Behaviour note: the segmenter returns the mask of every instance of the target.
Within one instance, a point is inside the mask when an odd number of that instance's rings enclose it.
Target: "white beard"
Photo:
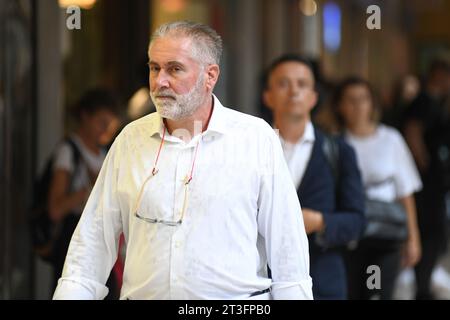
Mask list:
[[[153,92],[150,94],[157,111],[162,118],[166,118],[172,120],[180,120],[190,116],[203,104],[205,97],[202,91],[204,83],[204,79],[200,74],[194,87],[186,94],[176,94],[170,89],[164,89],[158,92]],[[172,98],[161,99],[157,98],[158,95],[170,96]]]

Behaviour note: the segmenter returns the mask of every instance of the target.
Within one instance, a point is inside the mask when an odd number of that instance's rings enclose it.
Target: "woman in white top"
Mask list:
[[[348,261],[349,285],[349,299],[371,299],[376,295],[381,299],[391,299],[395,281],[401,267],[410,267],[415,265],[421,257],[421,247],[416,215],[416,209],[413,194],[421,189],[422,185],[419,175],[409,150],[403,138],[396,129],[378,123],[376,119],[376,105],[372,89],[367,81],[357,78],[349,78],[339,86],[335,96],[334,109],[338,121],[341,125],[344,136],[350,145],[354,147],[365,188],[366,198],[386,202],[393,202],[397,201],[403,205],[407,216],[408,237],[404,243],[397,240],[370,238],[363,238],[358,244],[357,248],[349,253]],[[371,264],[380,267],[381,286],[379,290],[375,280],[375,290],[369,290],[367,280],[372,273],[367,273]]]
[[[104,146],[107,142],[105,138],[110,132],[111,126],[115,126],[118,121],[118,105],[114,96],[105,89],[92,89],[85,94],[76,105],[75,112],[78,126],[75,132],[58,147],[53,157],[53,172],[48,197],[48,206],[50,218],[61,226],[58,238],[52,250],[52,262],[54,269],[54,287],[61,274],[65,258],[72,234],[77,224],[92,187],[100,170],[106,154]]]

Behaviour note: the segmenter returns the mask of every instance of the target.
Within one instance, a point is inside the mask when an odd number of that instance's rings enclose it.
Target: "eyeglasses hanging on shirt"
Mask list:
[[[194,157],[192,163],[190,172],[185,178],[183,183],[184,185],[184,198],[180,218],[176,221],[167,220],[155,218],[148,218],[144,217],[138,213],[142,198],[142,196],[145,186],[149,180],[155,176],[158,172],[157,166],[159,158],[165,139],[166,129],[164,125],[163,129],[163,133],[161,141],[154,163],[151,173],[146,179],[140,189],[134,210],[134,215],[138,218],[149,223],[156,224],[163,224],[169,226],[176,226],[181,225],[187,208],[189,196],[189,185],[192,180],[196,157],[199,144],[201,137],[197,142],[194,153]]]

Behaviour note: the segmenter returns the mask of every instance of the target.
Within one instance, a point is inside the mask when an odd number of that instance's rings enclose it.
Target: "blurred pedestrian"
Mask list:
[[[312,65],[308,60],[298,55],[289,54],[280,57],[273,62],[267,70],[264,97],[265,104],[273,113],[275,126],[279,131],[283,151],[302,206],[302,213],[309,240],[310,254],[310,270],[313,281],[313,294],[315,299],[347,299],[346,272],[341,252],[345,245],[360,238],[364,225],[364,197],[363,188],[353,149],[340,138],[329,136],[312,124],[311,119],[312,110],[317,104],[318,95]]]
[[[403,118],[407,110],[410,106],[412,101],[417,97],[420,91],[420,80],[416,76],[412,74],[408,74],[397,81],[394,87],[392,96],[392,100],[391,104],[386,107],[382,112],[382,122],[397,129],[398,130],[402,130]]]
[[[385,300],[391,299],[396,279],[402,266],[413,266],[419,261],[421,254],[420,238],[417,223],[414,193],[422,188],[421,181],[410,152],[400,133],[396,129],[379,123],[378,120],[376,99],[370,84],[365,80],[358,78],[348,78],[338,86],[334,101],[334,108],[338,121],[341,125],[345,139],[355,149],[359,168],[362,174],[366,198],[366,212],[367,224],[363,239],[359,241],[355,250],[349,252],[347,259],[350,299],[370,299],[376,297]],[[371,291],[367,284],[367,268],[373,265],[378,266],[381,271],[381,287]],[[404,218],[404,241],[395,227],[397,222],[394,216],[397,212],[401,215],[400,219]],[[376,217],[372,218],[373,207],[384,212],[374,212],[393,224],[383,224]],[[371,233],[374,225],[376,233]]]
[[[448,61],[436,60],[430,66],[423,89],[405,113],[404,126],[403,128],[406,140],[411,150],[420,173],[424,186],[423,190],[417,196],[419,229],[421,234],[423,247],[423,257],[415,269],[417,289],[416,299],[434,299],[431,290],[431,275],[439,259],[447,249],[446,220],[446,211],[445,196],[450,190],[450,96],[450,69]]]
[[[118,120],[118,103],[115,97],[108,91],[104,89],[92,89],[83,95],[73,111],[77,121],[77,127],[57,149],[54,155],[53,172],[48,197],[49,215],[55,223],[60,225],[57,239],[54,245],[52,256],[54,271],[54,283],[55,289],[57,280],[61,275],[70,240],[80,218],[81,214],[106,155],[105,145],[109,144],[109,139],[114,136]],[[116,290],[111,290],[112,295]],[[115,285],[112,281],[111,286]]]

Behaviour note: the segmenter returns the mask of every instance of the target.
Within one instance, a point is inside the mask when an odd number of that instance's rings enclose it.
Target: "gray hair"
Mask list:
[[[203,24],[187,21],[178,21],[161,25],[153,34],[150,41],[150,47],[154,40],[167,36],[173,35],[178,36],[185,36],[191,38],[193,41],[195,53],[196,57],[202,62],[206,63],[219,64],[222,51],[222,40],[215,30],[208,26]]]

